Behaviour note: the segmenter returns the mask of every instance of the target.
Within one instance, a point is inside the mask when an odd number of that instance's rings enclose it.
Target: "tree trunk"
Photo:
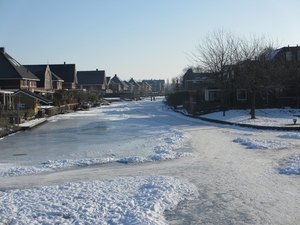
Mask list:
[[[256,91],[254,91],[252,92],[251,103],[251,119],[256,119],[255,114],[255,103],[256,95]]]
[[[296,109],[299,109],[299,88],[297,84],[296,91]]]
[[[222,102],[223,116],[227,115],[226,114],[227,106],[227,98],[226,91],[222,90]]]

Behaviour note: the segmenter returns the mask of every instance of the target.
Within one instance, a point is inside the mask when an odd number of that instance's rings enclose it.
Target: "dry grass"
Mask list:
[[[18,130],[19,130],[19,128],[11,124],[8,119],[2,118],[0,118],[0,137],[2,137],[14,132]]]

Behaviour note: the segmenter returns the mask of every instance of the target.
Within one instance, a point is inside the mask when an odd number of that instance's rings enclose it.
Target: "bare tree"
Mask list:
[[[219,29],[211,33],[210,33],[204,38],[203,43],[199,44],[196,48],[196,53],[191,54],[190,58],[197,66],[195,67],[201,68],[205,71],[209,72],[215,75],[216,80],[221,87],[222,88],[222,92],[221,96],[222,100],[223,116],[225,116],[226,106],[227,105],[225,88],[226,82],[226,74],[228,71],[230,65],[237,63],[239,59],[238,55],[239,51],[238,47],[239,45],[240,39],[235,36],[232,32],[223,29]]]
[[[278,73],[273,63],[266,60],[266,56],[275,48],[275,44],[264,36],[253,36],[248,39],[244,39],[240,41],[239,51],[238,55],[239,61],[235,67],[236,72],[235,73],[234,82],[237,87],[247,89],[251,94],[251,119],[255,119],[256,97],[257,93],[265,91],[269,92],[274,90],[274,87],[280,85]]]
[[[222,29],[218,29],[204,38],[203,43],[199,44],[196,49],[196,53],[192,54],[190,58],[196,65],[214,74],[222,90],[222,100],[223,116],[225,116],[226,106],[227,108],[226,87],[229,83],[229,73],[237,64],[240,77],[234,76],[235,83],[240,87],[249,90],[252,94],[251,118],[255,118],[255,94],[270,85],[274,80],[270,79],[271,73],[271,67],[265,63],[263,59],[265,54],[273,48],[274,44],[264,36],[250,36],[250,38],[240,37],[229,31]]]
[[[300,48],[299,46],[293,47],[289,47],[289,46],[277,50],[273,52],[274,57],[269,59],[275,64],[276,70],[280,73],[280,77],[282,82],[282,89],[286,90],[287,91],[292,95],[296,95],[296,102],[294,102],[294,107],[299,108],[299,99],[300,95],[299,91],[300,85],[300,59],[299,61],[300,55],[299,56]]]

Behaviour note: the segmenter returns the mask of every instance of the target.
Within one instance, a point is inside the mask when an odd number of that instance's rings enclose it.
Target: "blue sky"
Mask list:
[[[299,27],[300,15],[299,11],[300,5],[300,0],[174,0],[74,0],[24,0],[20,1],[12,0],[0,0],[0,46],[5,48],[6,52],[22,64],[37,64],[76,63],[76,70],[105,70],[108,77],[117,74],[122,80],[137,79],[171,79],[181,74],[184,68],[191,65],[188,55],[195,51],[196,47],[208,33],[218,29],[230,30],[238,35],[250,36],[251,34],[267,36],[274,40],[278,40],[282,46],[294,46],[300,43],[300,32]]]

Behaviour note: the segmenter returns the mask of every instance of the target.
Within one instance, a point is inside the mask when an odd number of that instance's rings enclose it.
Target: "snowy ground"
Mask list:
[[[1,157],[0,164],[0,224],[179,224],[296,224],[299,220],[300,198],[298,194],[300,190],[300,149],[299,132],[262,130],[210,123],[174,112],[163,105],[160,98],[158,101],[125,102],[81,112],[53,117],[46,123],[29,131],[16,133],[0,140]],[[238,123],[253,123],[266,126],[292,126],[292,119],[300,113],[291,109],[273,110],[257,110],[257,120],[249,120],[249,111],[228,111],[224,118],[221,112],[206,115],[206,117]]]

